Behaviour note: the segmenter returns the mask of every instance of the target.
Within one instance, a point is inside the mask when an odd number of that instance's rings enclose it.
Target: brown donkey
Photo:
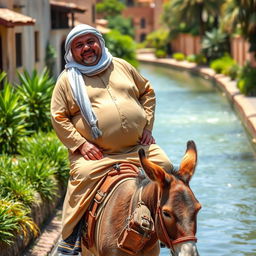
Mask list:
[[[83,248],[83,255],[112,256],[129,256],[130,254],[118,248],[117,243],[118,238],[126,224],[129,213],[130,202],[134,194],[142,188],[141,199],[149,209],[154,222],[155,234],[146,244],[143,249],[132,255],[139,256],[158,256],[160,252],[159,240],[170,249],[170,254],[174,256],[199,256],[196,245],[196,226],[197,214],[201,207],[200,203],[198,202],[189,186],[189,182],[194,173],[197,161],[197,153],[195,144],[192,140],[187,143],[187,149],[181,163],[178,171],[171,170],[168,174],[163,169],[149,161],[146,157],[143,148],[139,152],[141,164],[149,179],[145,180],[139,182],[133,179],[126,181],[119,186],[111,196],[104,209],[100,219],[97,224],[98,233],[95,237],[95,245],[90,252]]]

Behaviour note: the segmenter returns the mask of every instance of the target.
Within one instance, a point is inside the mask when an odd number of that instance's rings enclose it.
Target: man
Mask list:
[[[129,64],[124,60],[114,57],[109,53],[102,36],[96,29],[84,24],[77,26],[68,34],[65,45],[66,52],[65,56],[66,64],[65,69],[59,77],[52,96],[51,111],[53,126],[59,138],[69,150],[70,169],[70,177],[63,208],[63,219],[62,240],[59,245],[59,252],[63,255],[77,255],[80,250],[81,219],[87,209],[97,190],[99,182],[115,163],[129,162],[139,166],[140,164],[137,152],[140,147],[144,147],[149,159],[167,170],[172,166],[167,156],[155,143],[152,133],[155,105],[155,94],[148,80],[143,77]]]

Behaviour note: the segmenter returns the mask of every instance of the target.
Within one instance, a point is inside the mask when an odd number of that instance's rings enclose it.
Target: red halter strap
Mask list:
[[[160,203],[161,194],[159,190],[158,194],[157,211],[157,213],[155,217],[155,223],[157,223],[157,219],[161,220],[160,221],[160,226],[162,230],[163,236],[164,234],[164,239],[167,244],[168,248],[172,249],[174,252],[174,248],[173,245],[180,243],[182,243],[188,241],[197,241],[197,238],[194,236],[187,236],[181,237],[177,239],[173,240],[169,237],[165,224],[163,219],[162,212],[161,208]]]

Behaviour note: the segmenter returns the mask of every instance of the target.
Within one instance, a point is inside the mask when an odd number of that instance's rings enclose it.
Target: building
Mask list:
[[[48,56],[47,51],[49,44],[55,50],[56,54],[54,69],[52,72],[56,78],[64,66],[64,44],[67,34],[74,25],[81,22],[95,26],[95,0],[90,0],[86,1],[78,0],[69,1],[63,0],[61,1],[55,0],[0,0],[0,70],[5,71],[10,82],[17,82],[17,71],[21,72],[25,69],[29,71],[36,69],[40,72],[45,66],[45,58]]]

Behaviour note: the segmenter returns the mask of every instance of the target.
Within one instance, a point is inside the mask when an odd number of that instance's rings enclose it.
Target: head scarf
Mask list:
[[[84,74],[88,76],[92,76],[98,74],[108,68],[112,61],[112,56],[108,50],[105,46],[105,42],[100,32],[94,28],[88,25],[84,24],[79,24],[71,30],[66,39],[65,44],[65,50],[66,52],[64,57],[66,62],[65,68],[66,68],[69,80],[74,98],[80,109],[82,115],[87,122],[91,128],[92,135],[95,139],[103,135],[97,125],[97,118],[94,113],[92,109],[90,100],[87,93],[86,88],[82,74]],[[73,58],[71,50],[71,44],[74,39],[78,37],[89,33],[95,35],[99,40],[101,47],[102,51],[102,55],[99,61],[96,65],[92,66],[88,66],[77,63]]]

